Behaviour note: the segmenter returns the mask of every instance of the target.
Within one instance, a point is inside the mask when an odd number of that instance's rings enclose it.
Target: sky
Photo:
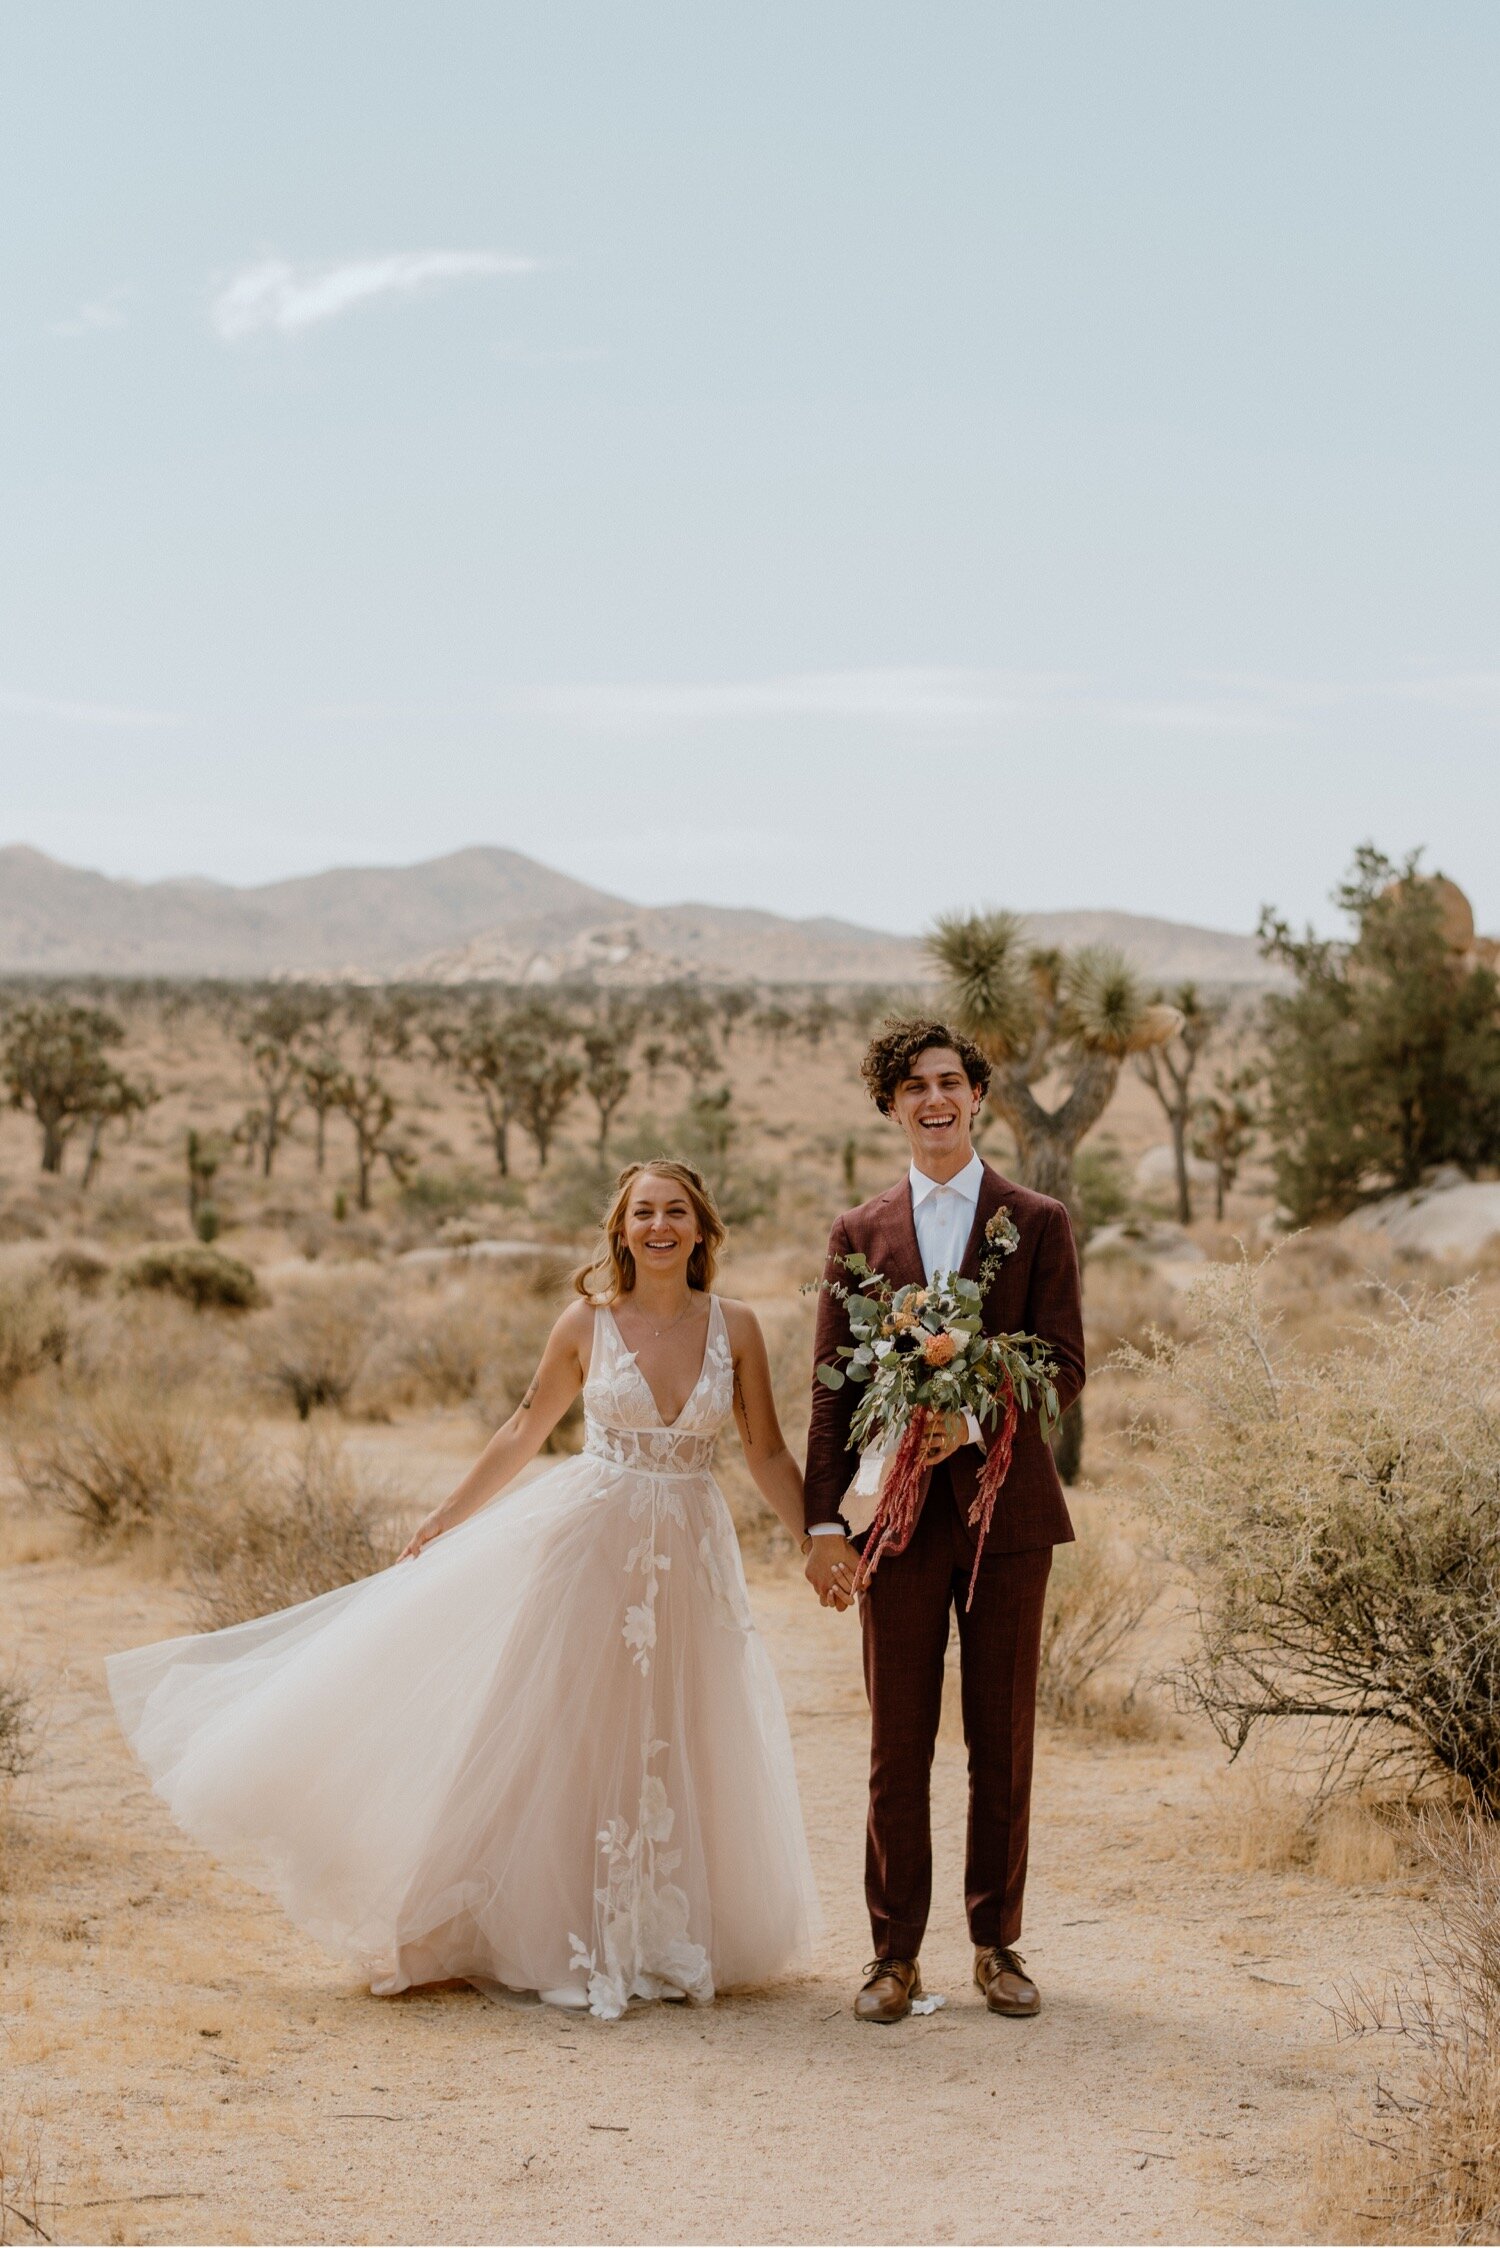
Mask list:
[[[1500,12],[1487,0],[915,0],[683,1],[593,0],[9,0],[0,23],[0,837],[135,879],[196,872],[239,883],[501,843],[640,901],[692,898],[913,929],[952,906],[1109,907],[1247,929],[1265,902],[1318,923],[1356,843],[1426,850],[1500,930]]]

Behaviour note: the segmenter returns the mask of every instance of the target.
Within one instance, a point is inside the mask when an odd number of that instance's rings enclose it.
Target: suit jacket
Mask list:
[[[1065,1411],[1084,1387],[1085,1371],[1079,1270],[1069,1218],[1062,1203],[1009,1182],[986,1162],[972,1229],[960,1272],[977,1281],[985,1245],[983,1228],[1001,1205],[1008,1205],[1020,1235],[1018,1247],[1002,1262],[984,1301],[983,1320],[987,1332],[1030,1331],[1048,1342],[1057,1361],[1059,1404]],[[1034,1408],[1020,1416],[1011,1466],[998,1496],[986,1551],[1015,1552],[1071,1541],[1074,1535],[1056,1467]],[[925,1280],[912,1211],[909,1179],[905,1179],[838,1219],[830,1236],[825,1278],[852,1285],[839,1260],[858,1251],[896,1287]],[[805,1482],[807,1525],[834,1519],[857,1463],[848,1436],[860,1393],[853,1383],[831,1392],[815,1374]],[[825,1289],[820,1297],[813,1363],[835,1362],[836,1348],[852,1339],[843,1302]],[[964,1444],[946,1463],[964,1534],[981,1464],[979,1448]]]

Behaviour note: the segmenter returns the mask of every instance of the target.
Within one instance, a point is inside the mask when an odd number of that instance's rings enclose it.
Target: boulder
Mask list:
[[[1500,1182],[1440,1183],[1436,1180],[1422,1188],[1382,1198],[1357,1210],[1341,1223],[1339,1231],[1347,1236],[1381,1234],[1396,1248],[1444,1259],[1476,1259],[1490,1241],[1500,1239]]]
[[[1135,1164],[1134,1179],[1138,1191],[1149,1194],[1166,1190],[1175,1191],[1176,1173],[1174,1152],[1170,1143],[1162,1143],[1147,1150]],[[1212,1188],[1216,1179],[1215,1167],[1209,1162],[1190,1154],[1186,1160],[1190,1184]]]
[[[1165,1221],[1140,1222],[1127,1220],[1100,1228],[1090,1238],[1085,1254],[1090,1260],[1112,1256],[1129,1256],[1150,1264],[1175,1262],[1200,1264],[1206,1261],[1206,1253],[1181,1226]]]
[[[477,1239],[466,1243],[417,1248],[397,1255],[393,1261],[399,1267],[408,1269],[437,1268],[460,1268],[467,1263],[492,1262],[516,1266],[572,1254],[569,1250],[541,1243],[494,1239]]]

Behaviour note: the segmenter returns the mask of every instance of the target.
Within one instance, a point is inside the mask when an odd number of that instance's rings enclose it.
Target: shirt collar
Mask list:
[[[962,1171],[947,1182],[938,1182],[919,1170],[914,1161],[910,1164],[909,1179],[913,1210],[917,1209],[940,1185],[969,1205],[977,1205],[984,1174],[984,1162],[976,1151]]]

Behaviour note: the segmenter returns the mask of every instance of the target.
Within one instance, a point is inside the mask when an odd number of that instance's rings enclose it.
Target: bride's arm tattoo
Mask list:
[[[752,1433],[749,1412],[738,1364],[736,1362],[733,1372],[733,1395],[736,1408],[747,1433]]]
[[[520,1402],[518,1410],[525,1411],[534,1403],[539,1385],[539,1374],[533,1377]]]

